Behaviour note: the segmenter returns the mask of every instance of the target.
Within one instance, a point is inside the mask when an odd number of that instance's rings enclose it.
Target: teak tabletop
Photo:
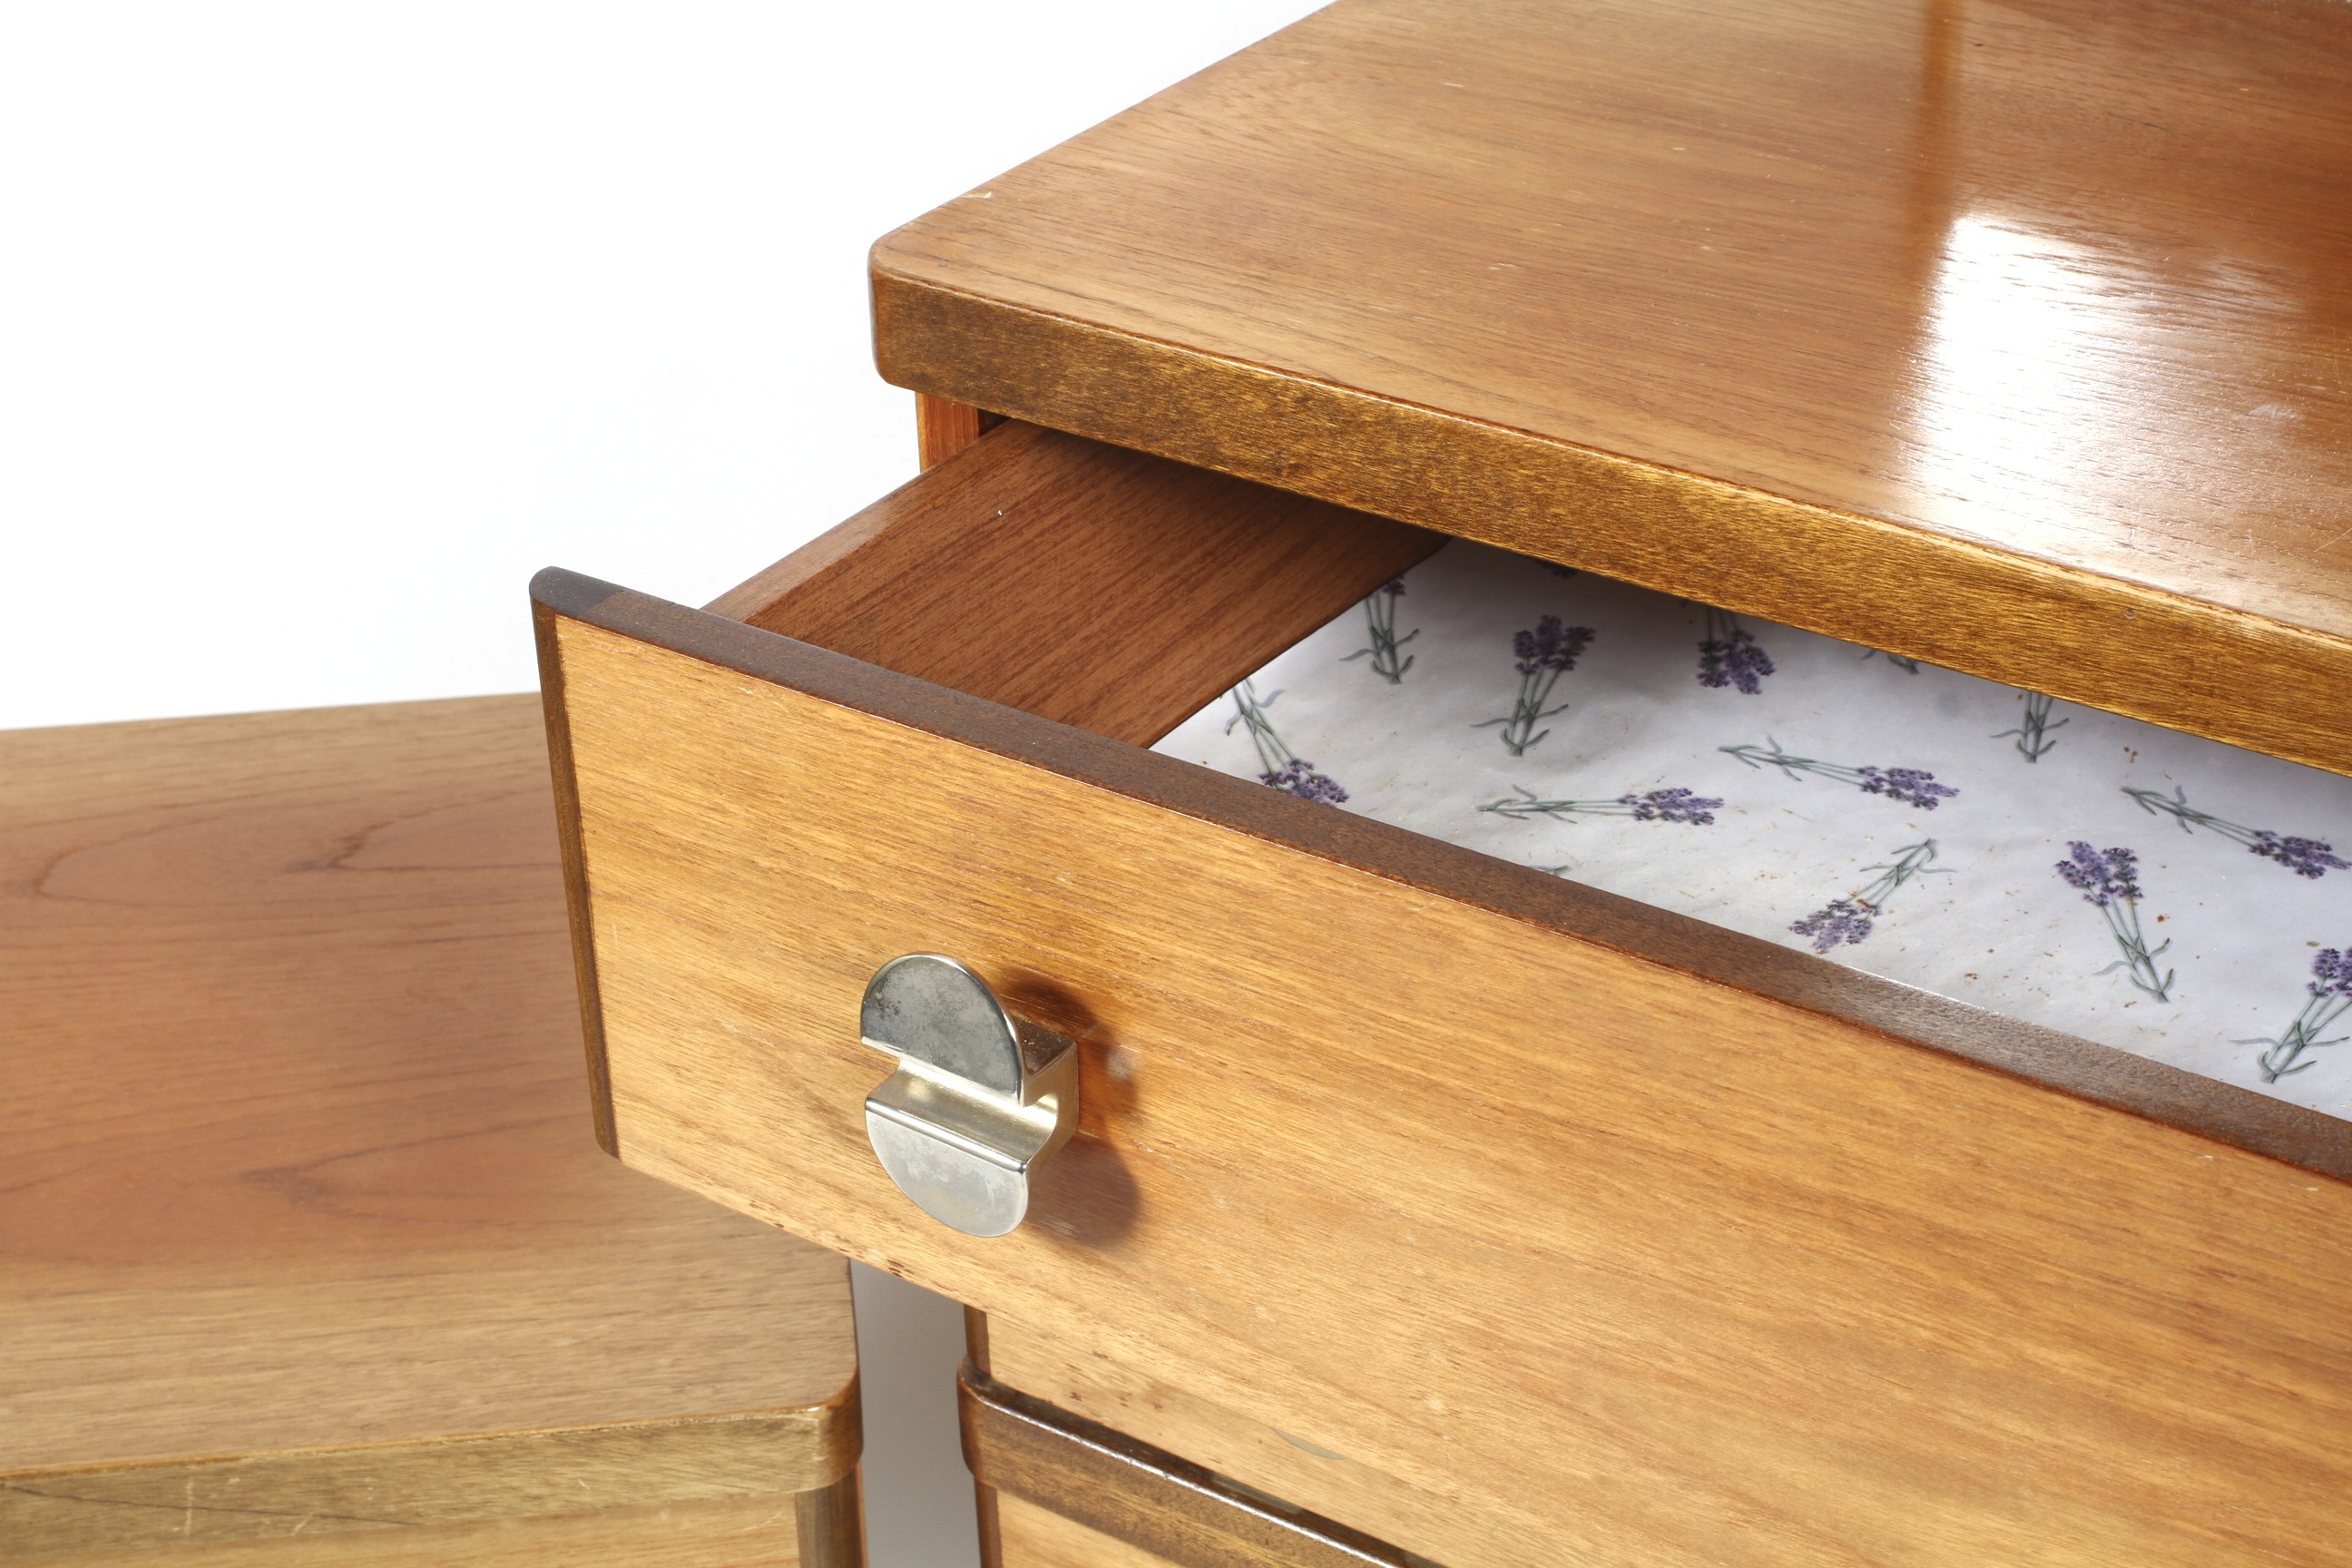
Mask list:
[[[2335,0],[1344,0],[884,238],[872,257],[878,357],[887,378],[919,391],[1254,479],[2347,773],[2352,764],[2352,10]]]
[[[762,1522],[783,1495],[832,1485],[857,1461],[856,1360],[845,1264],[835,1255],[622,1168],[597,1150],[583,1080],[564,900],[538,698],[524,696],[0,734],[0,1558],[93,1542],[114,1549],[744,1500]]]

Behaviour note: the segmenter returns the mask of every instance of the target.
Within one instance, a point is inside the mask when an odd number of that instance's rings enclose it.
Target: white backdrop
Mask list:
[[[898,0],[891,5],[437,3],[124,4],[0,5],[0,728],[520,689],[534,684],[523,590],[532,570],[557,563],[686,602],[701,602],[911,474],[911,400],[873,374],[863,278],[864,250],[877,236],[1313,8],[1302,0],[1200,0],[1177,7],[1070,0]]]
[[[1302,0],[1194,0],[1181,7],[1070,0],[897,0],[892,5],[438,3],[22,4],[0,8],[0,728],[507,691],[535,685],[524,586],[536,568],[555,563],[698,604],[913,473],[912,400],[873,374],[863,273],[865,248],[880,234],[1315,7]],[[961,1328],[951,1306],[863,1269],[857,1293],[867,1405],[869,1520],[876,1568],[946,1568],[973,1562],[970,1485],[957,1455],[950,1384]]]

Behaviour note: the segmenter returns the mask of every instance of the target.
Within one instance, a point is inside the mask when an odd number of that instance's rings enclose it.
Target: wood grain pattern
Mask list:
[[[1071,1343],[1549,1540],[1558,1562],[2208,1564],[2324,1560],[2341,1542],[2334,1500],[2352,1477],[2352,1186],[1593,942],[1547,922],[1535,875],[1491,875],[1523,903],[1510,914],[1346,861],[1343,842],[1462,868],[1423,840],[725,622],[574,580],[541,580],[569,686],[616,1109],[630,1162],[993,1313],[1062,1326]],[[850,1022],[873,967],[904,951],[954,952],[999,982],[1013,1004],[1082,1042],[1085,1115],[1020,1233],[985,1243],[947,1233],[897,1196],[866,1149],[858,1109],[878,1069]],[[698,638],[699,658],[654,646],[655,637]]]
[[[583,1113],[563,900],[537,700],[524,697],[0,734],[0,1005],[10,1089],[0,1115],[0,1543],[8,1554],[308,1533],[795,1493],[846,1475],[857,1455],[854,1331],[840,1259],[637,1177],[596,1152]]]
[[[712,603],[711,611],[898,671],[1139,744],[1149,744],[1253,669],[1441,546],[1440,536],[1297,496],[1024,425],[1008,425]]]
[[[1442,1563],[1542,1568],[1557,1560],[1549,1542],[1517,1521],[1453,1504],[1358,1461],[1313,1447],[1250,1415],[1223,1408],[1097,1354],[1073,1352],[1057,1333],[1032,1330],[1000,1316],[990,1325],[988,1370],[994,1381],[1070,1414],[1393,1545]]]
[[[57,1555],[11,1552],[8,1562],[37,1563],[43,1568],[786,1568],[820,1562],[799,1552],[794,1527],[795,1498],[764,1498],[334,1534],[280,1533],[269,1538]]]
[[[1412,1568],[1410,1556],[1391,1546],[1276,1499],[1256,1495],[1199,1466],[997,1383],[967,1364],[959,1376],[959,1405],[965,1457],[976,1478],[997,1492],[1000,1543],[1004,1541],[1003,1516],[1011,1503],[1016,1548],[1025,1523],[1020,1502],[1030,1501],[1145,1556],[1187,1568]],[[1006,1550],[1006,1568],[1019,1568],[1020,1558]]]
[[[1166,1568],[1167,1562],[1135,1545],[1109,1537],[1017,1497],[1006,1497],[999,1507],[1002,1559],[993,1568]]]
[[[2352,15],[2330,0],[1344,0],[883,239],[873,253],[877,357],[890,381],[2343,772],[2352,763]]]

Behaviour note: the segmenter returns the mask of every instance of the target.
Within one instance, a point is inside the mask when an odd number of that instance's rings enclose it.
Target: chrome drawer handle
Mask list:
[[[1077,1054],[1070,1039],[1008,1012],[981,976],[952,958],[919,952],[893,959],[877,969],[863,994],[860,1026],[863,1043],[898,1058],[898,1068],[866,1099],[868,1142],[895,1184],[926,1212],[958,1231],[979,1237],[1002,1237],[1019,1226],[1028,1208],[1032,1174],[1076,1130],[1078,1102]]]

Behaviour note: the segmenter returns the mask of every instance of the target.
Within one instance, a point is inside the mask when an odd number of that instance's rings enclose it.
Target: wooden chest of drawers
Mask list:
[[[2328,5],[1623,6],[1339,5],[885,239],[874,254],[877,348],[885,374],[928,395],[929,473],[701,612],[555,571],[534,585],[602,1130],[621,1159],[1018,1323],[1067,1357],[1060,1399],[1156,1386],[1356,1468],[1372,1492],[1422,1500],[1380,1528],[1447,1562],[2191,1563],[2340,1561],[2352,1412],[2352,1128],[2336,1119],[1142,749],[1454,534],[2339,772],[2352,771],[2352,392],[2341,321],[2352,298],[2352,23]],[[908,1205],[874,1159],[860,1108],[887,1067],[859,1038],[860,993],[888,959],[947,952],[1078,1052],[1079,1122],[1009,1237],[961,1236]],[[1645,1071],[1661,1038],[1704,1052],[1704,1073]]]

